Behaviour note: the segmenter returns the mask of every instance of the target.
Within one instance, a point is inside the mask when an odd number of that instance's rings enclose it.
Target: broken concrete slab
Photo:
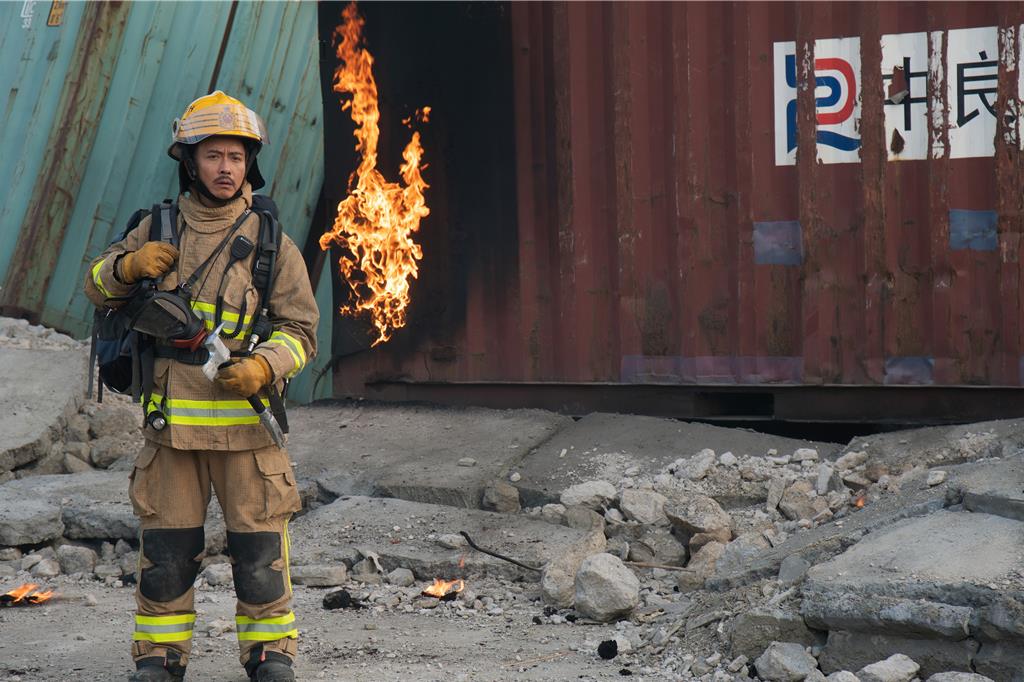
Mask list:
[[[971,511],[997,515],[1006,518],[1024,521],[1024,458],[1017,455],[1004,459],[974,464],[953,469],[953,475],[948,484],[951,488],[956,490],[965,508]]]
[[[824,633],[816,633],[809,629],[801,616],[796,612],[780,608],[764,607],[757,607],[738,615],[731,623],[728,633],[732,657],[745,656],[750,659],[757,659],[773,641],[795,642],[808,646],[820,644],[824,637]]]
[[[922,679],[937,673],[953,671],[971,672],[973,660],[979,649],[979,643],[971,638],[955,642],[946,640],[922,639],[889,635],[854,632],[832,631],[818,659],[820,669],[827,674],[845,670],[857,670],[895,654],[904,654],[922,666],[919,674]]]
[[[485,487],[495,479],[505,480],[524,456],[573,420],[568,417],[538,410],[499,410],[382,405],[336,401],[326,401],[292,409],[288,415],[291,428],[288,447],[300,479],[316,480],[325,502],[347,495],[387,496],[413,501],[479,509]],[[475,463],[469,467],[458,464],[471,458]]]
[[[30,505],[32,509],[45,510],[47,515],[59,514],[61,525],[38,526],[37,534],[44,532],[34,543],[51,541],[63,535],[73,539],[133,539],[137,537],[139,528],[138,520],[134,517],[128,495],[128,475],[122,472],[93,471],[74,475],[50,475],[27,477],[0,485],[0,519],[18,519],[19,507]],[[6,544],[31,544],[18,542],[11,542]]]
[[[840,449],[840,445],[799,440],[759,433],[745,429],[720,427],[661,418],[619,414],[593,413],[562,429],[528,455],[522,462],[522,479],[518,482],[524,506],[537,506],[558,501],[561,491],[577,483],[592,480],[605,480],[616,483],[626,475],[654,476],[680,458],[690,458],[707,447],[717,453],[732,452],[735,456],[750,455],[764,456],[771,448],[788,455],[800,448],[813,448],[823,455],[832,455]],[[741,489],[738,470],[730,468],[735,480],[723,485],[713,496],[747,498]]]
[[[290,523],[293,562],[297,565],[339,563],[353,546],[365,555],[370,551],[377,556],[385,573],[400,567],[410,569],[420,581],[438,577],[453,578],[476,574],[534,581],[540,580],[540,572],[522,568],[466,547],[450,548],[439,543],[441,535],[464,531],[479,545],[539,568],[549,561],[561,555],[565,549],[583,538],[584,532],[519,515],[510,515],[395,499],[351,496],[320,507]]]
[[[61,537],[64,529],[59,506],[55,506],[44,500],[7,497],[6,487],[12,484],[8,483],[0,487],[0,546],[13,546],[38,544]]]
[[[4,377],[4,388],[0,393],[0,474],[21,467],[49,454],[51,445],[70,417],[76,414],[84,398],[87,353],[83,351],[64,351],[0,348],[0,376]]]
[[[917,466],[928,468],[943,465],[964,463],[988,457],[1002,457],[1016,455],[1024,446],[1024,419],[999,420],[962,425],[919,428],[854,438],[843,450],[843,454],[865,451],[867,462],[884,466],[890,473],[897,474]]]
[[[922,516],[942,509],[949,504],[946,490],[942,486],[928,487],[925,481],[927,475],[923,471],[918,475],[909,477],[898,493],[886,495],[863,509],[852,513],[840,519],[794,535],[778,546],[765,550],[757,556],[746,557],[741,567],[723,563],[715,576],[707,580],[707,588],[722,590],[743,585],[758,579],[776,575],[784,559],[796,555],[813,564],[834,557],[855,544],[868,534],[883,529],[904,518]]]
[[[906,519],[856,545],[833,559],[812,568],[804,585],[802,613],[808,625],[832,631],[822,661],[828,660],[835,669],[855,669],[855,661],[865,665],[883,649],[885,653],[905,653],[923,664],[923,675],[952,670],[983,672],[975,657],[980,647],[987,657],[990,672],[1014,668],[1016,653],[1024,644],[1024,579],[1019,570],[1020,557],[1024,554],[1024,522],[988,514],[951,511],[940,511],[925,517]],[[913,646],[920,656],[905,647]],[[995,674],[995,679],[1011,679]]]

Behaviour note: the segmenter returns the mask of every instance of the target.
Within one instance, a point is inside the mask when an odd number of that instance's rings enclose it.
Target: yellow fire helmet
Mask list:
[[[196,144],[212,136],[228,136],[242,138],[252,153],[247,178],[255,191],[266,184],[259,171],[255,158],[264,144],[269,143],[265,124],[261,117],[238,100],[219,90],[210,94],[200,97],[189,104],[180,118],[175,119],[172,125],[172,143],[168,149],[168,155],[182,164],[180,175],[183,192],[187,187],[189,181],[195,179],[187,168],[192,161],[188,154],[183,156],[183,146]]]

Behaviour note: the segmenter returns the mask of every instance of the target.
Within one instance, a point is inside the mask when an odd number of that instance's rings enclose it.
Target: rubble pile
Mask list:
[[[1020,680],[1024,656],[1024,420],[895,432],[855,438],[847,445],[798,441],[742,430],[623,415],[590,415],[577,422],[539,411],[445,411],[432,408],[329,404],[293,409],[291,446],[305,509],[291,524],[291,578],[298,594],[312,594],[320,620],[364,614],[370,619],[411,618],[425,624],[465,623],[500,632],[511,631],[557,651],[538,657],[518,648],[514,665],[524,675],[563,655],[601,667],[601,679],[636,674],[644,679],[874,682]],[[138,409],[117,396],[100,405],[82,400],[80,375],[50,416],[0,449],[0,477],[0,579],[3,585],[44,582],[60,591],[118,588],[135,582],[138,526],[127,497],[128,473],[140,441]],[[44,368],[83,350],[78,342],[23,324],[0,320],[0,357],[17,366],[32,352],[52,353]],[[196,603],[219,603],[230,594],[232,579],[222,516],[212,503]],[[314,625],[306,645],[325,668],[338,656],[366,662],[389,656],[375,636],[340,654],[337,643],[317,642]],[[210,639],[231,638],[234,625],[216,619],[200,629]],[[23,399],[41,404],[52,399],[41,394]]]

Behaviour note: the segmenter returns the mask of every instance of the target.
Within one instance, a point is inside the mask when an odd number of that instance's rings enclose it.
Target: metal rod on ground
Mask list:
[[[534,571],[541,572],[543,569],[519,561],[491,550],[486,549],[477,545],[465,531],[460,531],[460,533],[468,543],[470,547],[480,552],[505,561],[526,569]]]

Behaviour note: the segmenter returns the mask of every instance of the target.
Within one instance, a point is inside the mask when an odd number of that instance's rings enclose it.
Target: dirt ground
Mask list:
[[[627,664],[625,655],[606,662],[595,655],[595,643],[615,635],[614,625],[535,625],[530,614],[541,610],[541,606],[532,604],[497,616],[460,618],[441,608],[425,613],[373,613],[369,610],[324,610],[321,603],[326,590],[295,586],[295,607],[300,629],[300,657],[296,666],[297,680],[379,680],[383,681],[434,680],[593,680],[620,679],[623,668],[629,669],[634,679],[656,679]],[[134,605],[132,587],[114,588],[97,584],[67,583],[54,601],[37,607],[0,608],[0,681],[123,681],[131,669],[129,642]],[[234,601],[230,588],[207,588],[197,592],[197,627],[187,679],[209,682],[243,682],[247,679],[238,663],[234,631],[211,637],[204,630],[215,620],[233,621]],[[96,606],[86,604],[86,594],[96,597]]]

